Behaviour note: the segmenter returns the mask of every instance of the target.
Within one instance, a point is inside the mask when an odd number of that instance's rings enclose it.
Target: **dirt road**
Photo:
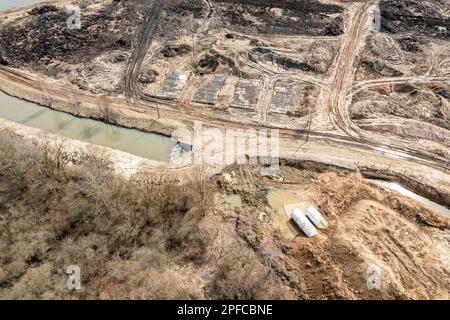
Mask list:
[[[165,0],[156,0],[148,11],[145,17],[142,25],[139,30],[135,40],[136,47],[131,58],[129,65],[126,72],[125,83],[125,92],[128,98],[136,102],[138,101],[138,96],[136,88],[137,82],[144,58],[148,50],[152,43]]]

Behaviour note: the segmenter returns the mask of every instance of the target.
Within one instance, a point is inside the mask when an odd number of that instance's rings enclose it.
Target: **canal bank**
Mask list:
[[[27,126],[44,130],[62,137],[73,139],[122,151],[144,158],[157,161],[168,162],[173,148],[175,144],[169,136],[151,133],[106,123],[99,120],[91,119],[92,111],[85,116],[81,110],[74,112],[73,108],[68,112],[62,112],[66,108],[52,108],[53,103],[58,105],[58,101],[47,102],[56,98],[43,87],[32,95],[41,98],[32,100],[45,105],[50,105],[50,108],[39,105],[19,99],[30,96],[30,92],[20,92],[21,88],[12,86],[2,80],[1,89],[9,94],[0,91],[0,117]],[[18,7],[36,4],[44,1],[32,0],[1,1],[0,10],[14,9]],[[98,110],[107,106],[97,106]],[[79,109],[83,107],[80,101]],[[22,90],[28,91],[27,87]],[[99,114],[98,119],[103,115]]]
[[[152,133],[148,133],[137,130],[120,127],[105,123],[101,121],[91,119],[81,118],[62,112],[28,102],[0,93],[0,117],[7,119],[26,126],[42,129],[60,136],[115,149],[148,159],[153,160],[166,162],[170,160],[170,156],[174,143],[169,137]]]

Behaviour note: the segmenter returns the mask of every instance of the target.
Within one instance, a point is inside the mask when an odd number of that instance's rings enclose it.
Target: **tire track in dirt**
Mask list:
[[[145,56],[153,41],[153,40],[161,13],[165,2],[164,0],[155,0],[153,6],[148,11],[145,17],[142,25],[138,32],[136,39],[136,47],[134,51],[125,76],[125,92],[127,97],[135,102],[138,102],[138,96],[136,88],[140,70]]]

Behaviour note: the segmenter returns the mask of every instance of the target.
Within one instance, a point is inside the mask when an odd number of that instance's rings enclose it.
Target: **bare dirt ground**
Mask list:
[[[205,170],[194,171],[184,180],[162,175],[145,175],[137,172],[130,178],[117,175],[112,164],[116,161],[103,153],[92,150],[72,159],[74,151],[58,148],[55,152],[30,142],[27,136],[22,137],[3,128],[0,147],[0,162],[4,169],[0,174],[0,231],[0,297],[10,299],[293,299],[449,299],[449,217],[392,192],[388,192],[349,170],[313,162],[283,162],[277,180],[261,175],[258,167],[234,165],[211,177]],[[290,221],[281,206],[298,203],[317,206],[329,223],[314,239],[306,238]],[[79,265],[83,273],[82,289],[74,291],[66,290],[65,267],[74,263]],[[381,287],[376,290],[368,288],[369,271],[374,265],[379,269]]]
[[[281,183],[259,176],[257,171],[249,167],[226,168],[225,173],[233,177],[229,184],[222,183],[222,190],[241,195],[243,204],[241,208],[235,209],[238,221],[237,230],[264,259],[271,261],[277,273],[306,297],[316,299],[449,299],[448,276],[450,272],[447,253],[450,234],[448,229],[450,220],[444,214],[437,214],[395,193],[387,192],[357,175],[313,163],[304,162],[283,166],[279,175],[285,180]],[[328,228],[311,241],[292,225],[280,205],[298,203],[317,206],[329,223]],[[367,286],[367,272],[370,265],[380,266],[382,277],[382,290],[369,290]]]
[[[444,206],[450,207],[449,143],[449,14],[447,1],[386,0],[360,1],[224,1],[111,1],[97,1],[82,8],[82,30],[66,30],[65,25],[68,15],[64,8],[74,1],[57,1],[20,10],[11,10],[0,17],[0,89],[12,95],[63,111],[145,131],[169,134],[177,127],[191,128],[194,121],[201,121],[207,126],[219,128],[280,128],[280,157],[288,163],[281,168],[282,183],[260,176],[256,167],[233,167],[223,169],[237,180],[230,185],[222,184],[220,175],[214,178],[219,192],[240,194],[243,206],[234,210],[225,202],[214,208],[219,217],[229,221],[254,255],[277,276],[287,297],[304,298],[449,299],[449,219],[404,197],[370,184],[360,175],[378,177],[401,182],[412,190]],[[287,227],[286,215],[266,198],[272,189],[290,192],[297,201],[316,205],[329,221],[329,228],[312,241]],[[367,267],[377,265],[383,274],[382,290],[367,290]],[[147,163],[138,174],[145,175],[162,169]],[[99,105],[107,106],[112,116],[105,119]],[[199,98],[198,89],[206,87],[205,94]],[[255,92],[249,98],[239,93]],[[279,202],[287,204],[293,201],[289,198]],[[205,78],[209,81],[218,85],[205,85]]]

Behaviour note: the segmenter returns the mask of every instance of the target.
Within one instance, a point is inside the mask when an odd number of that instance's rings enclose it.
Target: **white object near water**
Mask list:
[[[318,211],[315,207],[310,207],[306,210],[306,214],[308,218],[312,221],[317,228],[321,229],[325,229],[327,226],[327,222],[323,217]]]
[[[179,144],[178,143],[172,148],[171,153],[171,159],[169,160],[173,161],[176,160],[182,156],[183,152],[183,150]]]
[[[292,211],[291,216],[292,218],[301,229],[306,235],[308,237],[312,237],[316,235],[317,234],[317,230],[316,229],[308,219],[302,212],[300,209],[297,208]]]

